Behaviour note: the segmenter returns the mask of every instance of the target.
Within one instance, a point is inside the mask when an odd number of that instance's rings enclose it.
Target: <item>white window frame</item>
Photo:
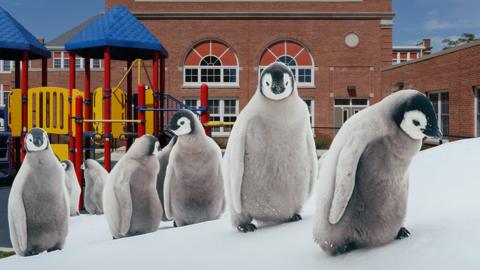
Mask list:
[[[224,121],[224,117],[229,117],[234,116],[238,118],[239,112],[240,112],[239,103],[239,98],[237,97],[215,97],[213,98],[209,98],[209,100],[219,100],[219,110],[220,114],[210,114],[210,116],[216,117],[220,117],[220,121]],[[225,115],[225,106],[225,100],[235,100],[235,114],[231,114]],[[219,127],[221,131],[213,131],[213,128],[212,131],[212,137],[228,137],[230,134],[230,132],[226,132],[224,131],[224,127]],[[187,100],[196,100],[196,106],[197,108],[201,106],[199,97],[187,97],[183,99],[184,104]]]
[[[341,108],[347,107],[348,108],[357,109],[362,109],[366,108],[370,106],[370,99],[365,97],[357,97],[353,98],[347,97],[335,97],[334,100],[334,107]],[[335,102],[336,99],[343,99],[347,100],[347,98],[350,102],[349,105],[336,105]],[[353,105],[353,100],[366,100],[368,104],[364,105]]]
[[[5,93],[4,90],[4,84],[0,83],[0,108],[5,107],[4,100]]]
[[[438,100],[437,109],[438,113],[437,118],[437,124],[439,128],[439,129],[443,131],[442,118],[442,109],[441,94],[444,93],[449,93],[449,91],[447,90],[440,90],[438,91],[434,91],[428,92],[427,97],[428,95],[429,101],[430,99],[430,95],[437,94],[438,96]],[[447,139],[447,134],[443,134],[444,137],[439,140],[445,141],[446,137]],[[450,114],[451,113],[447,112],[449,117],[449,129],[450,127]],[[450,93],[449,96],[449,101],[448,99],[449,106],[449,110],[450,108]]]
[[[66,70],[70,69],[67,66],[65,61],[69,61],[69,57],[65,56],[66,51],[60,51],[60,55],[60,57],[52,57],[52,68],[56,70]],[[75,63],[78,59],[80,62],[80,68],[76,67],[76,70],[84,70],[85,62],[85,58],[76,56],[75,61]],[[93,64],[93,58],[91,58],[90,61],[90,68],[93,70],[101,70],[102,68],[102,60],[98,58],[99,62],[99,67],[94,69]],[[60,61],[60,68],[55,67],[55,59],[59,59]],[[59,51],[55,51],[55,52],[59,52]]]
[[[312,120],[311,121],[311,125],[313,129],[315,126],[315,98],[311,97],[303,97],[301,98],[305,101],[307,100],[311,102],[311,104],[309,108],[309,112]],[[308,108],[308,103],[307,106]]]
[[[224,88],[239,88],[239,66],[227,66],[221,65],[219,66],[184,66],[183,71],[183,86],[190,88],[196,88],[200,86],[205,83],[209,85],[209,87]],[[201,82],[201,69],[220,69],[220,74],[221,82]],[[236,75],[236,82],[223,82],[224,69],[235,69]],[[187,69],[197,69],[198,75],[198,82],[186,82],[185,78]]]
[[[9,60],[0,60],[0,73],[7,73],[7,74],[12,72],[14,67],[13,61]],[[10,69],[9,71],[5,71],[4,68],[4,62],[6,61],[10,62]]]
[[[478,97],[480,94],[480,86],[476,86],[475,89],[475,96],[474,101],[475,99],[474,109],[475,107],[474,114],[474,131],[476,135],[476,137],[480,137],[480,133],[478,131],[478,124],[477,115],[479,114],[479,110],[480,108],[478,106],[479,99]]]

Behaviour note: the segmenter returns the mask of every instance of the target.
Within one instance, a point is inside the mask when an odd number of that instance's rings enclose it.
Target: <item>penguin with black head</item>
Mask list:
[[[421,148],[423,138],[428,137],[442,138],[442,134],[437,124],[437,118],[431,102],[425,95],[415,90],[402,90],[388,96],[378,103],[354,115],[344,124],[334,139],[330,148],[323,159],[318,179],[318,199],[314,231],[314,239],[326,253],[335,256],[359,248],[380,246],[397,239],[408,237],[410,233],[403,225],[406,214],[409,176],[408,172],[411,161]]]
[[[44,251],[58,250],[63,248],[68,231],[69,201],[65,183],[65,171],[52,150],[49,142],[48,135],[43,129],[33,128],[26,135],[24,141],[26,154],[21,166],[14,180],[8,200],[8,219],[11,239],[14,250],[20,256],[36,255]]]
[[[198,118],[190,110],[179,110],[172,118],[168,126],[176,136],[176,140],[173,145],[171,150],[165,177],[164,189],[164,205],[166,217],[170,220],[174,220],[176,226],[181,226],[218,219],[223,212],[225,203],[223,179],[221,166],[222,160],[221,150],[214,140],[207,136]]]
[[[226,181],[230,212],[233,225],[241,232],[253,232],[256,228],[252,220],[267,223],[278,223],[301,220],[302,207],[308,198],[317,174],[317,160],[316,151],[308,107],[299,95],[294,76],[291,70],[283,63],[273,63],[262,72],[256,93],[239,115],[231,132],[224,157],[224,174]]]

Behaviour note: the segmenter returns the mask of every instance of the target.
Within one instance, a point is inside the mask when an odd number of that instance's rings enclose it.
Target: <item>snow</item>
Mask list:
[[[312,231],[314,200],[309,201],[303,214],[304,220],[299,222],[259,228],[255,233],[239,234],[230,224],[227,214],[220,220],[179,228],[172,228],[171,222],[163,223],[156,233],[116,240],[112,240],[104,217],[83,215],[71,218],[70,230],[64,250],[27,257],[15,256],[0,260],[0,269],[80,269],[243,269],[430,269],[480,269],[480,261],[477,252],[480,241],[480,200],[478,194],[480,187],[480,152],[480,139],[472,139],[447,144],[419,153],[413,162],[411,169],[409,204],[406,226],[412,234],[409,238],[378,248],[359,250],[337,257],[328,257],[312,240]]]

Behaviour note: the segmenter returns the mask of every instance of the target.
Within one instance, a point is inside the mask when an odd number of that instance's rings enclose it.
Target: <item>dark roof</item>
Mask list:
[[[63,50],[64,48],[65,43],[68,41],[81,30],[87,26],[95,20],[101,16],[101,14],[97,14],[80,24],[66,32],[58,36],[52,40],[46,43],[46,47],[49,49],[59,49]]]
[[[147,59],[151,59],[155,50],[165,57],[168,57],[168,53],[152,33],[129,12],[128,9],[122,6],[115,6],[103,15],[97,18],[71,38],[65,45],[65,49],[69,51],[73,51],[83,57],[103,58],[104,47],[111,47],[111,58],[117,60],[129,60],[137,58]]]
[[[29,59],[36,59],[50,57],[50,52],[27,30],[5,10],[0,7],[0,59],[13,60],[21,60],[23,51],[29,51]]]

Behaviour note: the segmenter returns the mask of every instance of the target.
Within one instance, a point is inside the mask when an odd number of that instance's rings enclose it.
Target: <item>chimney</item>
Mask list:
[[[423,52],[424,55],[428,55],[431,54],[432,47],[431,46],[431,39],[427,38],[423,39],[423,43],[422,41],[424,48],[425,46],[425,50]]]
[[[45,45],[45,38],[43,37],[38,37],[37,40],[43,45]]]

